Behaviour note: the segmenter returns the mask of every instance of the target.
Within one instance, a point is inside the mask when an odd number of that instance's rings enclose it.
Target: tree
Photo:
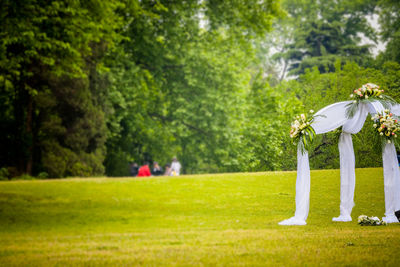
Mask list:
[[[393,61],[400,62],[400,53],[398,48],[400,44],[400,5],[399,1],[391,0],[380,0],[379,3],[380,14],[379,15],[379,20],[381,27],[381,36],[383,41],[387,42],[386,49],[380,56],[379,62],[381,63],[385,61]]]
[[[238,169],[237,158],[237,145],[240,133],[240,122],[243,117],[244,97],[250,86],[251,74],[247,68],[254,60],[254,48],[252,42],[263,36],[270,28],[272,19],[281,13],[276,1],[221,1],[157,2],[143,1],[138,4],[135,12],[131,12],[126,17],[128,22],[124,32],[126,39],[119,50],[111,55],[110,66],[111,70],[110,77],[115,87],[114,115],[110,121],[111,135],[107,142],[107,156],[106,160],[107,174],[112,175],[127,174],[126,167],[130,161],[156,160],[160,162],[167,162],[174,154],[181,158],[185,173],[219,171]],[[116,162],[123,162],[117,167]],[[118,57],[118,61],[111,60]]]
[[[360,45],[362,35],[376,41],[376,36],[374,30],[368,23],[366,16],[373,13],[376,1],[372,0],[366,1],[356,1],[340,0],[335,2],[310,0],[296,1],[288,0],[283,2],[283,7],[287,11],[288,15],[283,22],[278,23],[277,27],[288,24],[292,26],[289,30],[293,33],[284,34],[291,37],[275,56],[276,59],[283,60],[285,65],[289,65],[289,75],[297,75],[305,73],[306,69],[317,66],[320,72],[331,72],[335,69],[334,64],[338,58],[344,63],[349,61],[353,61],[361,65],[365,65],[372,60],[370,48],[370,45]]]
[[[104,157],[105,125],[103,109],[97,107],[102,97],[94,77],[100,69],[97,65],[105,49],[112,47],[118,36],[114,29],[120,26],[120,18],[114,14],[116,10],[123,7],[119,1],[58,1],[29,0],[25,1],[2,1],[0,5],[0,81],[2,105],[1,112],[2,137],[1,144],[2,155],[0,165],[14,166],[17,173],[25,172],[30,174],[45,170],[53,177],[69,175],[89,175],[102,173],[102,162]]]

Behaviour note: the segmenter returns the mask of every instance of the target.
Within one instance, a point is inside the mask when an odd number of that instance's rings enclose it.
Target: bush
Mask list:
[[[0,181],[10,180],[9,179],[10,175],[8,169],[3,167],[3,168],[0,169]]]
[[[80,162],[75,162],[77,163],[73,164],[70,170],[70,174],[71,176],[82,177],[88,177],[92,175],[92,168],[91,168],[85,164]]]
[[[32,176],[31,176],[28,174],[22,174],[22,175],[15,177],[12,178],[12,180],[35,180],[36,178]]]
[[[42,179],[47,179],[49,176],[47,172],[42,172],[38,174],[37,177],[37,178]]]

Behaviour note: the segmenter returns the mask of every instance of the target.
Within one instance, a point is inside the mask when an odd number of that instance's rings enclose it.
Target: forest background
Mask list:
[[[111,0],[65,1],[29,0],[20,1],[2,0],[0,7],[0,178],[5,179],[26,174],[42,177],[93,176],[128,176],[130,162],[157,161],[165,165],[174,155],[180,159],[185,173],[239,172],[277,170],[294,170],[296,166],[296,147],[290,140],[289,129],[294,116],[311,109],[316,110],[335,102],[347,100],[353,90],[368,82],[379,84],[390,95],[399,100],[400,90],[400,2],[393,0],[344,0],[328,1],[306,0],[199,0],[187,1]],[[317,169],[338,168],[337,133],[318,136],[310,152],[310,166]],[[381,150],[373,141],[372,126],[366,123],[364,129],[353,138],[357,167],[381,166]],[[385,48],[376,55],[373,51],[378,42],[384,42]],[[378,27],[373,27],[370,20],[378,20]]]

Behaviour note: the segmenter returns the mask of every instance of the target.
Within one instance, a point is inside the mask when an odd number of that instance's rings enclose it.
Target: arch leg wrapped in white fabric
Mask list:
[[[283,221],[278,224],[283,225],[305,225],[309,210],[310,192],[310,172],[308,152],[302,153],[301,144],[299,144],[297,150],[297,164],[298,172],[297,170],[296,189],[296,195],[295,199],[296,205],[296,209],[295,216],[289,219]]]
[[[294,215],[294,217],[292,217],[288,219],[282,221],[277,224],[281,225],[306,225],[306,221],[304,219],[298,218],[297,219]]]
[[[387,143],[384,148],[382,155],[383,160],[384,180],[385,204],[385,216],[381,219],[387,223],[395,223],[400,222],[395,215],[396,211],[400,210],[400,172],[399,170],[397,156],[395,147],[393,143]]]
[[[355,175],[355,159],[353,147],[352,138],[350,133],[342,132],[339,141],[338,148],[339,146],[340,160],[340,217],[334,217],[331,221],[341,222],[345,222],[352,221],[351,214],[352,209],[354,206]]]
[[[350,215],[339,215],[341,216],[332,218],[332,221],[339,222],[348,222],[352,221],[352,219]]]

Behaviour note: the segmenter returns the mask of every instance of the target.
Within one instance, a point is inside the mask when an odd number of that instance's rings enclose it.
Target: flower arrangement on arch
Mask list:
[[[308,150],[316,134],[314,130],[311,125],[314,120],[315,117],[312,115],[314,111],[310,110],[308,114],[302,114],[298,115],[292,123],[291,125],[290,136],[292,139],[294,144],[300,143],[303,153],[304,149]]]
[[[350,97],[354,101],[352,101],[347,105],[346,114],[348,118],[352,118],[354,116],[358,109],[359,104],[368,102],[379,101],[385,108],[389,108],[397,102],[391,97],[382,93],[385,91],[379,87],[381,86],[371,83],[363,84],[360,88],[354,90]]]
[[[376,97],[383,98],[382,94],[384,91],[384,90],[379,88],[381,87],[377,85],[372,83],[368,83],[364,85],[363,85],[359,88],[353,91],[353,94],[350,95],[350,98],[355,98],[356,100],[354,101],[357,101],[357,99],[367,99],[372,97]]]
[[[396,117],[388,110],[387,109],[382,112],[383,113],[377,113],[370,119],[376,122],[373,125],[373,126],[378,134],[388,143],[392,143],[397,138],[397,134],[400,130],[400,124]]]

